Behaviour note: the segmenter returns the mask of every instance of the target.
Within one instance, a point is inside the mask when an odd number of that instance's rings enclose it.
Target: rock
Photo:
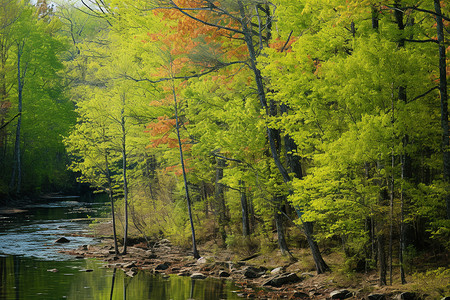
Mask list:
[[[155,270],[167,270],[169,268],[170,264],[171,263],[165,262],[161,264],[160,264],[155,267]]]
[[[47,272],[51,272],[55,273],[59,271],[59,270],[55,268],[53,269],[48,269]]]
[[[129,263],[125,264],[124,263],[123,268],[127,269],[134,268],[136,267],[136,266],[134,262]]]
[[[302,280],[294,273],[287,273],[279,275],[278,275],[268,281],[263,284],[263,286],[267,286],[280,287],[285,284],[298,282],[298,281]]]
[[[56,239],[54,243],[68,243],[71,241],[69,240],[68,239],[64,237],[61,237],[57,239],[57,241]]]
[[[261,277],[262,274],[260,270],[254,267],[250,266],[245,269],[244,274],[245,277],[248,278],[252,279]]]
[[[206,264],[207,262],[206,258],[202,257],[201,257],[197,260],[196,264]]]
[[[276,275],[282,273],[283,271],[283,267],[279,267],[275,268],[270,272],[272,275]]]
[[[402,293],[396,297],[397,299],[402,300],[415,300],[419,299],[419,298],[416,293],[410,292],[404,292]]]
[[[130,277],[134,277],[137,273],[137,271],[135,270],[130,270],[124,274],[126,274],[126,275]]]
[[[330,293],[330,298],[333,299],[344,299],[349,298],[353,296],[353,293],[345,289],[340,289],[342,290],[337,290]]]
[[[84,259],[84,256],[82,255],[79,255],[75,256],[75,259]]]
[[[294,299],[295,298],[300,298],[305,299],[303,298],[308,298],[310,297],[309,294],[303,292],[297,291],[293,294]]]
[[[181,276],[190,276],[191,274],[189,270],[182,270],[176,275]]]
[[[386,296],[383,294],[371,294],[366,298],[369,300],[386,300]]]
[[[222,270],[220,271],[219,272],[219,277],[228,277],[231,275],[229,273],[223,270]]]
[[[207,278],[207,276],[201,273],[193,273],[190,277],[193,279],[203,279]]]

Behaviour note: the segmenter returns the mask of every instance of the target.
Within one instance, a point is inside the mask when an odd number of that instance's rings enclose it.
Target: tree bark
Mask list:
[[[279,248],[281,252],[282,255],[285,256],[290,253],[286,240],[284,232],[283,220],[283,216],[281,212],[281,205],[279,204],[276,211],[275,212],[275,221],[277,233],[278,242]],[[280,203],[283,202],[279,199],[274,199],[274,202]]]
[[[122,140],[122,173],[123,177],[124,199],[124,206],[125,222],[124,237],[123,254],[127,253],[128,226],[128,192],[127,169],[127,164],[126,141],[126,134],[124,109],[125,105],[125,96],[123,93],[122,97],[123,103],[123,107],[121,111],[121,118]]]
[[[444,180],[448,186],[450,179],[450,153],[449,144],[450,146],[448,111],[448,95],[447,84],[446,61],[446,52],[444,34],[444,27],[442,17],[436,16],[436,27],[439,46],[439,84],[441,108],[442,145],[443,157],[443,166]],[[450,219],[450,194],[447,186],[446,205],[446,211],[447,219]],[[440,1],[438,0],[434,0],[435,13],[440,16],[442,15]]]
[[[247,195],[245,190],[245,186],[242,181],[239,181],[240,189],[241,210],[242,212],[242,232],[244,237],[246,237],[250,235],[249,217],[249,213],[247,199]]]
[[[254,78],[256,83],[259,98],[262,109],[264,109],[267,115],[269,115],[269,109],[267,103],[265,90],[261,73],[256,64],[256,55],[253,43],[251,30],[249,29],[247,24],[249,21],[246,15],[242,0],[238,0],[238,5],[241,17],[240,23],[241,23],[243,33],[250,59],[250,68],[254,74]],[[274,129],[270,128],[266,125],[266,130],[269,142],[270,151],[275,164],[279,171],[285,183],[287,183],[291,181],[289,174],[283,165],[277,152]],[[329,269],[322,257],[318,248],[314,248],[314,243],[309,243],[314,260],[319,274]],[[307,229],[302,219],[301,214],[297,208],[296,211],[304,227],[304,231],[307,239],[313,241],[313,237],[309,235],[313,233]]]
[[[193,220],[191,205],[191,201],[188,188],[187,178],[186,174],[185,169],[181,139],[180,132],[179,128],[180,128],[178,113],[176,92],[175,91],[175,85],[172,79],[172,89],[174,102],[174,106],[176,125],[176,130],[178,142],[180,156],[180,160],[182,171],[185,190],[185,194],[187,202],[189,219],[191,228],[192,240],[193,254],[194,258],[200,258],[199,252],[198,252],[196,243],[195,230]]]
[[[216,158],[216,167],[215,190],[215,197],[216,211],[218,216],[219,232],[221,236],[223,242],[225,243],[227,237],[226,230],[227,221],[226,210],[224,190],[224,185],[220,182],[223,178],[223,171],[226,166],[226,161],[220,158]]]
[[[105,171],[107,179],[108,185],[108,189],[107,191],[108,195],[111,205],[112,222],[113,232],[113,237],[114,245],[115,255],[119,255],[119,250],[117,241],[115,213],[114,200],[112,186],[112,182],[109,167],[108,153],[105,153]]]
[[[22,41],[17,44],[18,49],[17,52],[17,71],[18,93],[18,120],[16,130],[15,148],[14,155],[14,166],[11,181],[10,188],[13,189],[15,185],[15,193],[20,195],[21,189],[22,176],[21,159],[21,127],[22,121],[23,103],[23,90],[25,81],[24,80],[27,70],[27,65],[23,66],[21,61],[25,45],[25,41]]]

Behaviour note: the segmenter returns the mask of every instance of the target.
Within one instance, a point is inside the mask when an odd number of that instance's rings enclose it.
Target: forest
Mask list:
[[[417,258],[433,260],[437,275],[448,272],[448,255],[450,248],[450,144],[448,114],[450,7],[446,1],[390,0],[222,0],[127,0],[37,1],[0,0],[0,204],[10,205],[22,198],[51,193],[81,193],[90,190],[107,195],[112,204],[113,233],[122,239],[125,253],[129,236],[150,239],[167,238],[176,244],[191,248],[193,257],[201,257],[197,245],[213,242],[213,246],[251,254],[277,251],[288,259],[294,259],[294,249],[307,248],[318,274],[334,269],[323,253],[337,253],[345,272],[377,272],[380,285],[407,282]]]

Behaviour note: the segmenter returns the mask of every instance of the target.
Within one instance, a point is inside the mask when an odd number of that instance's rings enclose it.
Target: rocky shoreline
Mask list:
[[[284,266],[269,269],[263,266],[250,263],[253,257],[236,261],[226,260],[212,255],[194,259],[191,253],[179,247],[172,245],[170,241],[165,239],[152,243],[149,247],[143,243],[127,247],[127,254],[116,256],[110,240],[106,239],[102,245],[86,245],[74,250],[64,250],[63,252],[74,256],[79,259],[90,258],[96,258],[105,262],[107,267],[123,269],[128,276],[135,276],[139,270],[143,270],[164,276],[175,274],[179,276],[189,276],[194,279],[204,279],[208,277],[232,280],[242,287],[238,294],[244,298],[273,299],[366,299],[370,300],[397,299],[411,300],[424,299],[424,295],[411,292],[404,292],[373,287],[371,292],[364,288],[349,287],[345,288],[335,284],[325,275],[318,275],[308,272],[303,272]],[[442,299],[449,300],[449,296]]]

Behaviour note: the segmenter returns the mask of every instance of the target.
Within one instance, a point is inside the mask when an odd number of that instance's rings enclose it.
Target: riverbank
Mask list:
[[[226,249],[212,252],[211,244],[198,247],[202,257],[198,259],[193,259],[192,252],[174,245],[166,238],[149,244],[141,243],[127,247],[127,255],[115,255],[112,240],[106,237],[101,244],[85,246],[65,252],[80,259],[87,258],[97,258],[103,260],[108,267],[124,269],[128,276],[135,276],[138,270],[143,270],[164,276],[174,275],[187,276],[198,279],[210,277],[231,279],[242,287],[239,293],[243,298],[274,299],[419,299],[444,299],[441,293],[449,293],[444,291],[437,291],[433,294],[428,293],[430,286],[423,286],[422,282],[412,281],[405,285],[396,284],[388,286],[378,286],[377,273],[363,273],[344,274],[337,272],[330,272],[319,275],[315,274],[312,262],[308,258],[307,251],[300,250],[293,253],[297,260],[288,259],[275,252],[268,254],[261,254],[240,258]]]

